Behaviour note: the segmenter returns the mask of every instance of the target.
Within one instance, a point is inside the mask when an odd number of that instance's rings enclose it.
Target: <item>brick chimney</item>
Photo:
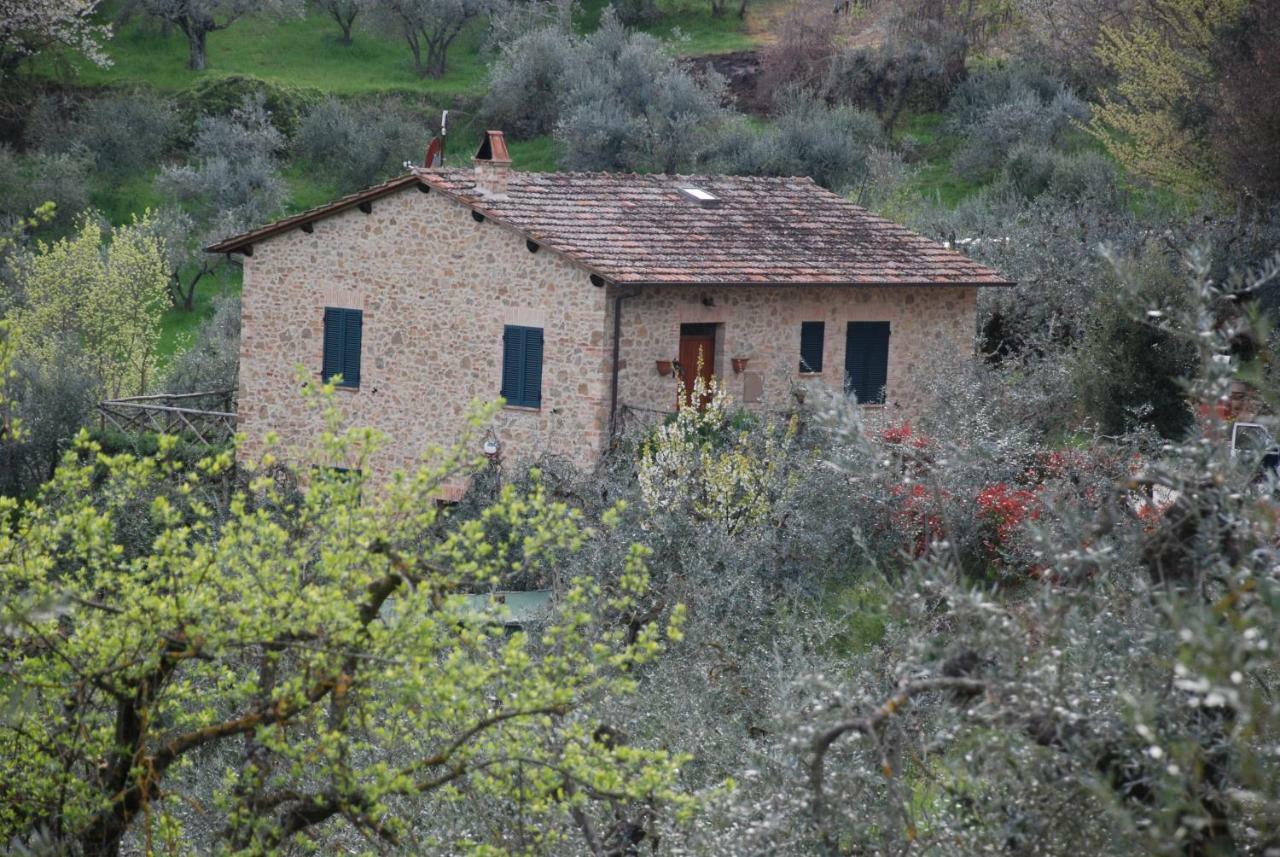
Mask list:
[[[503,132],[498,130],[487,130],[485,134],[485,138],[473,159],[477,190],[486,195],[497,196],[506,194],[511,166],[511,162]]]

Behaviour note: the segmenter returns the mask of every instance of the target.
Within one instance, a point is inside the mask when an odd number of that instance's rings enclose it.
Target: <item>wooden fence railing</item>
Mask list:
[[[129,397],[101,402],[97,407],[103,421],[124,432],[150,432],[177,435],[211,447],[223,445],[231,440],[236,431],[236,416],[234,404],[234,391],[224,390],[181,394],[161,394]]]

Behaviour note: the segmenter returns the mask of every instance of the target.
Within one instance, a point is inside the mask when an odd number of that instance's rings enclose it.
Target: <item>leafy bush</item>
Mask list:
[[[566,169],[659,171],[671,173],[690,170],[711,147],[724,114],[719,105],[720,79],[699,82],[680,67],[653,36],[628,31],[612,11],[606,13],[598,30],[586,36],[573,36],[557,26],[547,26],[509,43],[490,75],[490,93],[482,110],[492,123],[517,128],[523,137],[552,129],[564,147],[560,165]]]
[[[561,101],[564,96],[564,78],[578,44],[574,36],[558,27],[543,26],[522,34],[504,46],[490,70],[487,94],[481,108],[482,114],[490,127],[502,128],[515,139],[525,139],[552,133],[559,118]]]
[[[715,157],[717,169],[734,174],[792,176],[809,176],[822,186],[838,191],[848,190],[864,179],[871,153],[886,144],[879,123],[873,115],[850,107],[827,108],[819,102],[796,97],[779,116],[772,127],[762,130],[741,124],[733,127],[719,144]]]
[[[170,393],[204,392],[237,389],[240,335],[241,303],[237,296],[224,295],[215,298],[213,315],[201,323],[196,331],[194,341],[175,357],[163,380],[163,388]]]
[[[52,202],[56,205],[54,226],[68,227],[78,214],[89,205],[88,187],[91,163],[83,153],[49,153],[39,152],[21,155],[5,144],[0,144],[0,217],[11,220],[24,217],[46,202]]]
[[[371,185],[403,172],[405,161],[420,161],[425,143],[423,129],[425,125],[418,117],[391,101],[376,102],[352,106],[330,96],[309,108],[299,122],[294,142],[298,154],[335,181],[340,191],[347,192]]]
[[[116,179],[154,167],[175,143],[179,129],[179,115],[173,102],[143,91],[133,93],[112,93],[79,101],[45,94],[37,99],[28,118],[24,136],[29,145],[41,153],[86,153],[92,158],[95,169]]]
[[[179,116],[174,102],[143,92],[92,99],[84,105],[77,123],[77,132],[85,147],[93,155],[97,169],[117,176],[136,173],[154,167],[172,146],[179,129]]]
[[[76,435],[88,421],[98,400],[99,391],[91,377],[83,371],[84,360],[77,343],[65,339],[51,359],[37,360],[29,356],[20,357],[14,368],[15,375],[5,387],[5,396],[23,431],[18,438],[0,435],[0,496],[26,496],[50,479],[64,453],[70,448]]]
[[[966,139],[954,158],[954,167],[960,175],[976,179],[982,178],[999,169],[1013,148],[1019,145],[1047,148],[1057,145],[1074,123],[1089,119],[1089,108],[1062,83],[1050,77],[1019,67],[1004,67],[977,72],[957,87],[948,106],[947,128]]]
[[[23,302],[14,312],[19,350],[30,359],[49,366],[57,362],[71,343],[82,358],[79,368],[92,383],[95,395],[111,398],[145,393],[155,380],[160,317],[166,305],[168,276],[161,247],[144,219],[116,229],[108,237],[97,219],[86,215],[72,235],[51,244],[38,243],[36,251],[19,265],[19,281]]]
[[[275,128],[286,137],[291,137],[307,107],[321,99],[321,93],[304,88],[292,87],[246,75],[227,75],[202,78],[181,93],[177,99],[183,111],[183,127],[193,127],[206,117],[229,118],[247,102],[259,102]]]
[[[1019,144],[1009,154],[1003,168],[998,188],[1006,188],[1029,200],[1046,193],[1055,199],[1067,203],[1079,203],[1089,201],[1110,209],[1121,208],[1126,201],[1121,175],[1113,162],[1104,155],[1091,151],[1067,154],[1030,144]]]

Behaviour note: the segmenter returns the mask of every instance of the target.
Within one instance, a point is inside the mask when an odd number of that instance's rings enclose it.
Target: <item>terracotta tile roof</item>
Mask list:
[[[507,194],[493,197],[476,190],[474,170],[417,171],[420,178],[495,220],[511,226],[619,284],[666,283],[710,284],[805,283],[1009,285],[1009,281],[998,273],[824,189],[808,178],[770,178],[731,176],[679,176],[596,173],[510,173]],[[699,188],[717,198],[708,208],[681,192],[680,188]]]
[[[821,188],[810,179],[727,176],[680,176],[597,173],[509,173],[507,193],[493,196],[477,189],[474,169],[417,170],[395,182],[417,179],[618,284],[727,284],[1010,285],[1010,281],[994,271]],[[337,210],[331,205],[290,219],[214,245],[209,250],[226,253],[308,218],[315,219]],[[716,198],[703,204],[681,192],[681,188],[699,188]],[[356,194],[340,206],[356,205]]]

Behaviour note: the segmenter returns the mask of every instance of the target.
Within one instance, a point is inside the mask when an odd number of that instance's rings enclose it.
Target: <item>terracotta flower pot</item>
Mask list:
[[[664,377],[670,376],[673,371],[673,366],[672,361],[666,360],[658,360],[656,363],[656,367],[659,374]]]
[[[731,361],[732,367],[735,374],[741,374],[747,367],[749,358],[732,358]]]

